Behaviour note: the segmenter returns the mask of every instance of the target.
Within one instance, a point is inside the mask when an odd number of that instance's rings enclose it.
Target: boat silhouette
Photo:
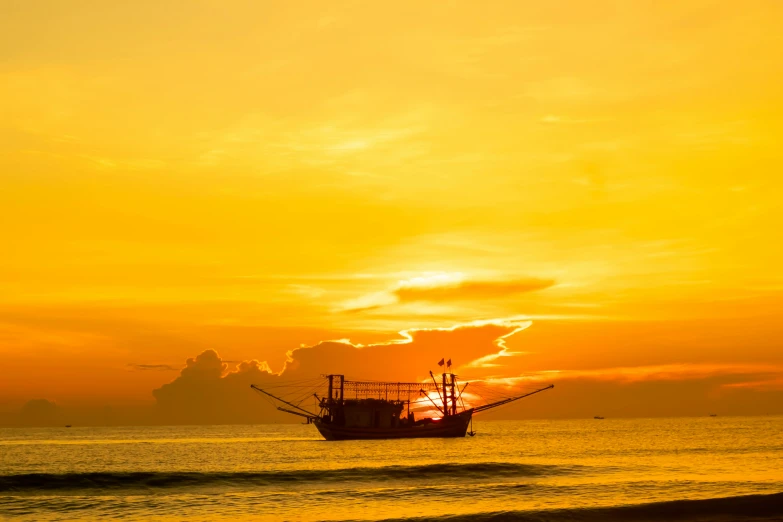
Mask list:
[[[472,419],[474,414],[498,407],[553,388],[552,385],[478,405],[466,406],[462,394],[471,382],[465,382],[460,389],[456,375],[450,372],[442,372],[439,381],[431,371],[432,382],[398,382],[345,380],[344,375],[336,374],[326,375],[322,385],[326,388],[324,397],[317,394],[318,383],[311,395],[306,391],[303,400],[301,389],[312,385],[312,381],[304,384],[300,381],[293,387],[299,390],[299,401],[291,399],[282,392],[284,384],[264,388],[251,384],[251,388],[273,400],[278,410],[305,418],[307,424],[312,423],[326,440],[398,439],[409,438],[456,437],[474,436],[476,432],[472,428]],[[418,419],[411,407],[428,402],[434,407],[436,412]],[[312,397],[317,400],[318,414],[301,406],[304,400]]]

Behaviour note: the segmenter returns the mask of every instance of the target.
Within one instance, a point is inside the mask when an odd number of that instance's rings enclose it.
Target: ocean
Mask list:
[[[126,520],[471,520],[783,520],[783,417],[721,417],[645,419],[486,421],[475,419],[475,438],[326,442],[311,425],[212,426],[0,429],[0,518],[36,521],[121,519]]]

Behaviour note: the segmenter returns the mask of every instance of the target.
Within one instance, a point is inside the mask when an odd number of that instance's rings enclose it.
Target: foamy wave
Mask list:
[[[0,492],[21,492],[108,489],[121,489],[191,487],[207,485],[270,485],[287,483],[372,481],[395,480],[414,480],[419,481],[463,474],[475,478],[512,478],[535,477],[569,474],[579,472],[579,467],[528,465],[508,463],[470,463],[466,464],[441,464],[406,466],[366,467],[325,470],[306,470],[247,472],[101,472],[54,474],[21,474],[0,476]]]

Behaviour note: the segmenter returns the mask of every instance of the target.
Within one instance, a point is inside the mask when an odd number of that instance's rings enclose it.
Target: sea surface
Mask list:
[[[386,520],[391,519],[452,520],[783,520],[783,417],[729,417],[531,421],[484,421],[477,417],[475,438],[329,442],[321,440],[313,425],[293,425],[0,429],[0,519],[48,520]]]

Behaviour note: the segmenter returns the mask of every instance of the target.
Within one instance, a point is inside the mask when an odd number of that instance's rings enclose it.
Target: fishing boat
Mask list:
[[[287,386],[298,390],[298,396],[292,399],[284,393],[286,384],[262,388],[254,384],[250,387],[269,398],[278,410],[305,418],[307,424],[314,424],[321,435],[328,441],[349,440],[457,437],[473,436],[472,419],[474,414],[489,410],[553,388],[554,384],[503,397],[493,394],[494,400],[478,404],[466,404],[464,391],[472,382],[459,383],[456,375],[449,370],[442,373],[439,380],[430,370],[431,382],[394,382],[346,380],[344,375],[334,374],[324,376],[323,382],[302,394],[302,389],[312,384],[300,382]],[[313,399],[313,409],[304,408],[305,401]],[[418,419],[416,413],[423,410],[424,414]],[[318,395],[318,387],[322,387],[322,395]]]

